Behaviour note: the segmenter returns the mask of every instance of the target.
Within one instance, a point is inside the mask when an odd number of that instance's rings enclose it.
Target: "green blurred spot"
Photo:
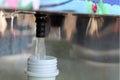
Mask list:
[[[25,5],[21,4],[23,3],[23,0],[19,0],[18,7],[20,9],[31,9],[32,7],[32,1],[29,3]]]

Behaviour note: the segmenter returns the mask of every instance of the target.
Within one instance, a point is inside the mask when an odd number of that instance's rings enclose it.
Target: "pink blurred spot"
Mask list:
[[[93,3],[92,7],[92,11],[95,13],[97,10],[97,4],[95,3]]]
[[[9,8],[17,8],[18,6],[18,0],[6,0],[6,4],[7,3]]]

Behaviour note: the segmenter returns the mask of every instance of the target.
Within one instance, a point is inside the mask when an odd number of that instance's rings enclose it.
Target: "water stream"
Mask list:
[[[46,57],[46,51],[45,42],[45,38],[36,38],[36,42],[35,53],[35,57],[38,59],[45,59]]]

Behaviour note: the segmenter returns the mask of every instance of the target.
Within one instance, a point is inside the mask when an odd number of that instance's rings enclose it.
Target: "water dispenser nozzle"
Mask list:
[[[36,12],[35,16],[36,18],[36,37],[38,38],[45,37],[45,28],[47,21],[47,15],[45,14],[43,14]]]

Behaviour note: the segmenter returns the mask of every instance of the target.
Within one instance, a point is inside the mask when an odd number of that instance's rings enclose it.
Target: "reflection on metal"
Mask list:
[[[88,23],[86,31],[86,37],[87,35],[92,37],[93,35],[97,35],[98,38],[99,36],[99,31],[101,28],[104,22],[103,17],[94,17],[96,18],[92,17],[91,17]]]
[[[75,43],[76,47],[74,46],[71,48],[72,52],[73,53],[69,53],[73,55],[71,56],[77,56],[79,58],[86,59],[99,62],[110,63],[118,63],[119,61],[119,43],[118,45],[119,41],[119,25],[120,27],[119,21],[119,17],[109,17],[105,16],[101,17],[97,16],[95,17],[97,20],[97,24],[99,27],[98,31],[98,35],[95,35],[95,33],[92,37],[88,35],[86,38],[85,34],[86,28],[90,17],[86,15],[76,15],[77,19],[75,21],[75,18],[71,18],[71,16],[69,16],[69,20],[67,16],[70,14],[68,14],[65,19],[65,20],[68,19],[67,25],[71,25],[66,27],[64,24],[63,29],[65,29],[60,32],[65,34],[64,39],[71,41],[69,42]],[[68,36],[68,35],[70,35],[69,39]],[[75,44],[71,44],[73,45]],[[73,22],[70,22],[71,21]]]
[[[55,54],[59,57],[61,56],[64,57],[65,55],[73,57],[76,56],[79,58],[91,60],[96,61],[114,63],[114,62],[117,63],[119,58],[119,43],[118,45],[119,41],[119,17],[112,16],[114,17],[106,16],[102,16],[102,17],[104,21],[98,31],[99,33],[99,37],[96,35],[91,36],[93,37],[87,36],[86,38],[85,34],[87,25],[89,21],[90,17],[89,15],[73,15],[70,13],[65,15],[65,20],[61,27],[57,28],[52,28],[56,26],[51,26],[50,19],[50,17],[49,17],[48,22],[50,22],[46,25],[48,25],[48,29],[46,29],[46,31],[49,36],[50,33],[52,37],[46,37],[47,40],[53,40],[55,41],[48,43],[52,45],[50,48],[50,50],[48,52],[54,53],[58,53],[59,54]],[[34,35],[33,28],[31,28],[35,26],[30,27],[30,25],[18,25],[17,21],[16,20],[19,20],[17,16],[15,20],[14,26],[15,25],[16,25],[15,29],[17,30],[16,35],[16,44],[12,44],[9,39],[11,39],[9,34],[8,33],[9,29],[8,29],[5,31],[6,35],[1,38],[0,39],[0,45],[3,45],[1,46],[0,47],[0,55],[5,55],[13,54],[10,52],[17,53],[22,53],[22,52],[27,50],[27,48],[31,48],[28,46],[33,42],[31,41]],[[24,17],[21,21],[27,20],[26,22],[27,24],[27,21],[32,21],[29,23],[33,23],[36,22],[31,20],[35,20],[31,17],[31,14],[21,14],[25,16],[27,15],[29,17]],[[14,45],[13,46],[14,51],[11,51],[10,45]],[[89,55],[91,52],[92,51],[94,53],[93,55]],[[99,19],[98,21],[99,25],[100,25],[101,21]],[[94,18],[99,18],[99,16],[97,16]],[[52,15],[50,14],[48,14],[48,16]],[[64,42],[63,42],[64,40],[68,40]],[[77,47],[73,46],[76,45]],[[88,50],[87,52],[84,51]],[[6,43],[6,45],[3,44]],[[54,49],[51,49],[52,47]],[[114,50],[114,52],[111,51]],[[48,47],[50,46],[49,44]],[[97,58],[96,56],[97,54]],[[27,18],[29,19],[26,19]],[[27,28],[28,27],[30,28]],[[50,39],[51,38],[53,39]],[[59,42],[56,42],[57,41]]]
[[[48,26],[46,27],[50,28],[45,31],[48,33],[48,38],[54,40],[60,40],[61,38],[61,29],[63,25],[65,17],[65,15],[59,14],[49,14]]]
[[[120,52],[119,54],[119,49],[113,50],[107,50],[99,51],[91,49],[81,46],[73,45],[73,49],[74,53],[76,53],[75,57],[73,53],[72,56],[73,54],[74,58],[78,58],[79,59],[80,58],[84,60],[95,62],[98,63],[96,62],[101,63],[119,63],[119,58]]]
[[[64,24],[64,28],[66,32],[66,40],[70,40],[72,38],[72,34],[76,31],[76,16],[74,15],[71,14],[73,13],[68,13],[66,16]]]
[[[7,24],[4,14],[3,10],[0,9],[0,38],[2,35],[3,37],[6,30],[7,26]]]

